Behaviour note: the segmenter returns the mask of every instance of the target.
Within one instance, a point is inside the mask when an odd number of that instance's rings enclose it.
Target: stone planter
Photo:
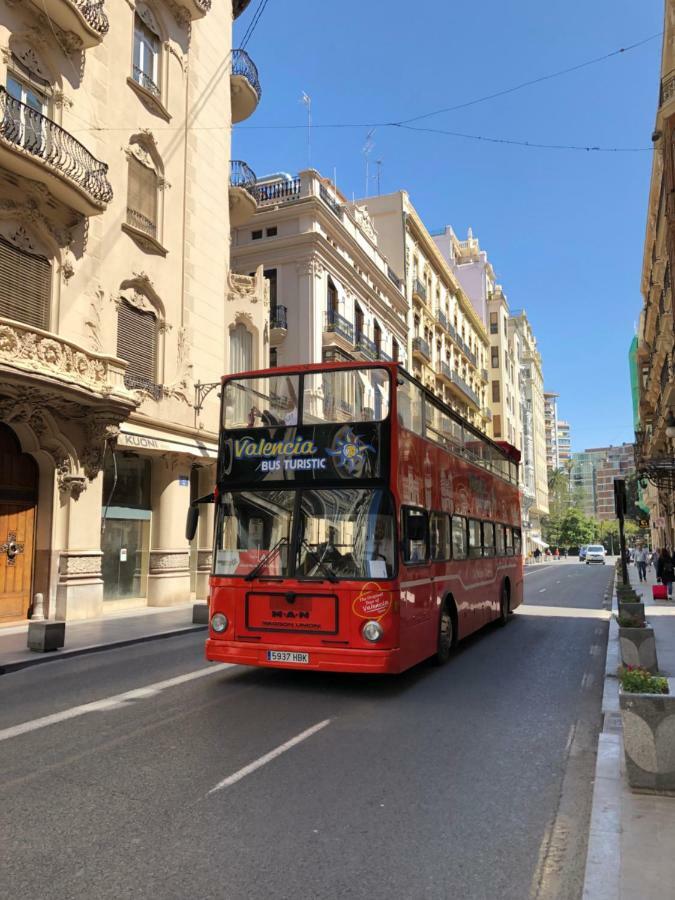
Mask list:
[[[643,602],[623,602],[619,599],[619,616],[631,620],[631,624],[637,627],[642,627],[645,623],[645,611]]]
[[[630,787],[640,790],[651,791],[675,792],[675,694],[662,695],[656,694],[626,693],[620,690],[620,704],[623,728],[623,738],[626,768]]]
[[[622,665],[645,668],[652,673],[658,672],[658,667],[654,632],[652,626],[638,627],[623,627],[619,626],[619,640]]]

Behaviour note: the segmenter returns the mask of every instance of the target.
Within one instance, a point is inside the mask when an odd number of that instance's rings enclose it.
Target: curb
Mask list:
[[[605,665],[605,678],[602,702],[603,725],[598,742],[589,833],[582,900],[616,900],[620,895],[622,779],[621,769],[622,747],[622,731],[618,700],[618,682],[616,678],[616,671],[619,664],[618,637],[618,626],[613,616],[610,620]],[[615,590],[617,575],[614,571],[607,594],[612,614],[618,611]]]
[[[172,637],[207,630],[207,625],[192,625],[177,629],[130,638],[107,643],[96,644],[69,650],[56,651],[40,655],[36,654],[34,658],[27,659],[0,665],[0,675],[7,674],[37,665],[63,660],[94,653]]]

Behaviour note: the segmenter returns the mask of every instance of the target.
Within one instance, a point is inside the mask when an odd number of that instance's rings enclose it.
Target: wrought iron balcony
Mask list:
[[[160,98],[161,93],[160,89],[150,76],[137,66],[133,64],[132,69],[133,80],[156,98]]]
[[[66,35],[62,39],[65,43],[64,49],[72,50],[89,49],[98,45],[109,30],[109,21],[104,9],[104,0],[41,0],[40,9],[49,19],[52,23],[63,31]]]
[[[354,324],[333,310],[328,310],[326,317],[325,332],[334,333],[342,337],[350,343],[354,344]]]
[[[259,205],[273,204],[277,204],[299,199],[301,191],[301,180],[299,176],[295,177],[276,181],[268,183],[256,185],[256,197]]]
[[[159,401],[162,397],[163,393],[163,386],[156,383],[147,377],[127,372],[124,374],[124,386],[131,390],[140,390],[150,395],[155,401]]]
[[[369,359],[374,360],[378,358],[377,353],[378,355],[377,347],[374,341],[369,338],[362,332],[356,332],[356,349]]]
[[[446,313],[442,310],[439,309],[437,312],[437,317],[438,321],[442,327],[446,330],[448,330],[448,319]]]
[[[427,289],[425,284],[416,276],[413,281],[413,295],[417,295],[422,301],[426,302],[427,298]]]
[[[424,357],[427,361],[431,361],[431,354],[428,342],[423,337],[414,337],[412,344],[413,353],[417,353]]]
[[[127,206],[127,224],[133,228],[143,232],[154,238],[157,238],[157,228],[155,223],[139,212]]]
[[[387,266],[387,274],[391,282],[401,291],[403,290],[403,282],[396,274],[390,266]]]
[[[234,49],[232,53],[232,65],[230,77],[231,95],[232,121],[238,123],[249,117],[255,110],[261,98],[262,94],[257,67],[244,49]]]
[[[456,342],[458,341],[458,338],[456,330],[452,324],[448,323],[448,329],[447,329],[452,339]]]
[[[376,359],[387,362],[392,362],[393,360],[392,356],[380,348],[376,350]]]
[[[487,383],[489,381],[489,377],[488,370],[482,367],[481,372],[481,377],[483,381]]]
[[[238,160],[231,160],[230,166],[229,193],[230,219],[231,226],[235,227],[243,224],[253,216],[257,208],[256,189],[256,175],[245,162]]]
[[[323,184],[320,187],[320,197],[339,219],[343,217],[343,207],[330,193]]]
[[[114,194],[107,178],[108,166],[94,157],[79,141],[49,118],[10,96],[4,87],[0,86],[0,164],[11,171],[44,183],[58,199],[85,215],[92,215],[103,211]]]
[[[450,365],[446,362],[442,361],[439,368],[439,374],[448,381],[452,381],[451,374],[451,369]]]
[[[287,308],[282,305],[273,306],[270,312],[270,327],[273,329],[280,329],[287,330]]]
[[[451,381],[462,390],[464,394],[470,398],[477,407],[480,407],[478,395],[472,390],[462,378],[453,371],[451,374]]]

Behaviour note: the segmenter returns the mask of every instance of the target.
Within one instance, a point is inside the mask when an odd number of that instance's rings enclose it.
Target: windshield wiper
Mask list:
[[[308,553],[316,562],[317,566],[321,568],[325,573],[329,581],[333,583],[337,583],[339,579],[337,577],[330,567],[320,559],[316,553],[312,550],[311,546],[306,539],[303,539],[300,545],[305,547]]]
[[[259,572],[266,564],[270,562],[279,551],[282,545],[288,543],[287,537],[282,536],[269,551],[248,574],[244,576],[245,580],[249,581],[254,579]]]

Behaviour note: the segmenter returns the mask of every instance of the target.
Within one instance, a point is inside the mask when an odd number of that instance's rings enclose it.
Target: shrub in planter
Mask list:
[[[624,625],[629,627],[634,625],[641,626],[645,624],[645,618],[644,603],[640,602],[623,602],[619,600],[619,618],[627,620]],[[620,625],[625,623],[619,622]]]
[[[620,695],[625,761],[630,786],[638,790],[675,792],[675,695],[668,693],[668,683],[665,678],[654,675],[643,669],[629,666],[619,671],[621,687]]]
[[[619,641],[622,665],[626,666],[639,667],[653,673],[658,672],[658,666],[654,633],[652,626],[644,625],[625,627],[619,625]]]

